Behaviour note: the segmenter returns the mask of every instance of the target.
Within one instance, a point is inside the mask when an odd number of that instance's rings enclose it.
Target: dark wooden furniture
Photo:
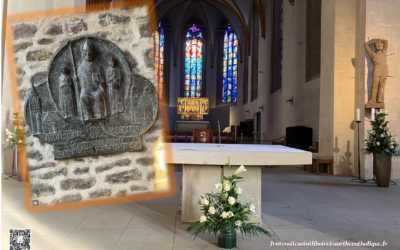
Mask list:
[[[191,139],[191,143],[215,143],[214,134],[213,135],[213,130],[209,129],[194,129],[193,132],[193,136]]]
[[[290,147],[306,151],[307,151],[311,150],[309,148],[312,144],[312,136],[313,132],[312,128],[307,127],[303,126],[296,126],[292,127],[288,127],[286,128],[287,146]]]
[[[314,172],[314,164],[315,166],[315,172],[318,176],[319,172],[319,165],[322,164],[329,164],[330,170],[330,175],[334,175],[334,165],[333,156],[330,156],[322,155],[318,153],[313,153],[312,156],[312,165],[304,165],[304,170],[308,170],[310,173]]]

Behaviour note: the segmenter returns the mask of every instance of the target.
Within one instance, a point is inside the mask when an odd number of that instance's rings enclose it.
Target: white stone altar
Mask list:
[[[271,165],[310,165],[312,162],[312,153],[279,145],[226,144],[220,145],[216,144],[190,143],[170,143],[164,148],[167,154],[173,155],[166,163],[183,165],[182,198],[182,214],[181,218],[182,222],[191,222],[198,221],[202,214],[198,202],[201,196],[208,192],[217,192],[214,186],[220,179],[222,175],[229,175],[229,168],[227,167],[228,157],[231,157],[232,170],[234,171],[242,164],[246,167],[247,171],[240,174],[240,176],[245,177],[245,181],[240,183],[240,187],[244,190],[244,195],[248,195],[252,197],[256,206],[256,213],[250,222],[257,223],[261,222],[261,167]]]

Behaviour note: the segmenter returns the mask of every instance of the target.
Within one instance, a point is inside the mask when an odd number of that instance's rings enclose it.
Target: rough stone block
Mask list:
[[[110,24],[124,24],[130,21],[131,20],[129,16],[117,15],[109,13],[105,13],[98,16],[100,20],[99,23],[102,26],[106,26]]]
[[[121,197],[126,196],[127,192],[127,190],[120,190],[116,195],[117,197]]]
[[[29,51],[26,56],[26,60],[29,61],[41,61],[48,60],[52,58],[52,52],[47,50],[38,50],[34,51]]]
[[[136,158],[136,163],[143,166],[153,166],[155,161],[155,157],[142,157],[137,159]]]
[[[14,46],[14,52],[16,53],[22,50],[24,50],[29,47],[33,45],[33,43],[31,42],[26,42],[22,43],[19,44],[15,45]]]
[[[111,189],[98,189],[98,190],[90,192],[89,195],[90,198],[106,197],[110,196],[112,192]]]
[[[47,162],[40,165],[34,166],[29,166],[29,170],[31,171],[39,169],[46,168],[55,167],[56,165],[56,163],[52,162]]]
[[[39,40],[36,42],[40,45],[46,45],[54,43],[54,40],[52,39],[43,38]]]
[[[73,194],[62,196],[60,200],[59,198],[53,200],[52,203],[55,204],[62,203],[77,202],[82,200],[82,195],[78,193],[77,194]]]
[[[155,173],[154,169],[153,171],[149,171],[147,174],[147,180],[150,180],[155,178],[156,171]]]
[[[141,191],[146,191],[149,189],[145,186],[142,186],[134,185],[130,187],[130,190],[134,192]]]
[[[73,18],[72,21],[75,24],[67,24],[65,25],[67,32],[75,34],[77,34],[83,31],[87,31],[88,29],[88,28],[87,24],[80,19],[78,18]]]
[[[88,173],[90,168],[89,167],[79,168],[78,167],[74,169],[73,174],[78,175],[84,174]]]
[[[14,39],[15,40],[26,38],[32,38],[35,34],[37,30],[36,26],[27,24],[19,24],[12,27],[12,31]]]
[[[45,35],[59,35],[63,34],[63,31],[62,26],[58,26],[55,24],[52,24],[48,25],[48,26],[44,28],[43,33]]]
[[[122,183],[126,183],[130,181],[137,180],[141,180],[142,178],[142,174],[137,168],[129,171],[125,171],[113,174],[107,175],[104,181],[113,184]]]
[[[129,159],[122,159],[117,161],[101,166],[95,168],[96,173],[100,173],[111,169],[115,167],[124,166],[129,166],[131,164],[131,160]]]
[[[42,154],[39,151],[35,150],[36,151],[31,151],[27,152],[28,158],[38,160],[36,161],[41,161],[43,158]]]
[[[25,71],[21,68],[17,68],[17,74],[21,76],[25,75]]]
[[[154,67],[154,63],[153,50],[151,49],[149,49],[144,52],[144,62],[147,68],[148,67]]]
[[[67,169],[68,168],[62,168],[62,169],[54,171],[51,171],[44,174],[42,174],[35,176],[36,178],[43,179],[51,179],[57,176],[64,175],[62,176],[66,176],[68,172]]]
[[[152,35],[150,31],[150,28],[148,22],[144,23],[143,23],[139,25],[139,29],[141,37],[146,38],[150,37]]]
[[[62,180],[60,183],[60,189],[63,190],[68,190],[77,189],[79,190],[88,189],[92,187],[96,184],[96,179],[93,177],[89,177],[91,178],[83,179],[70,179]]]
[[[53,186],[48,185],[41,183],[36,183],[31,186],[32,194],[34,198],[39,197],[53,195],[55,194],[55,190]]]

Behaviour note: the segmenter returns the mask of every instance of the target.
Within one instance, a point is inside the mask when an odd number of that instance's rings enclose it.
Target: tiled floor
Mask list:
[[[241,249],[255,250],[268,249],[287,249],[283,247],[270,247],[271,241],[276,242],[282,241],[291,242],[317,241],[352,242],[364,241],[379,242],[385,241],[390,244],[386,249],[400,249],[400,185],[387,188],[379,188],[372,184],[351,183],[349,178],[324,175],[317,176],[304,171],[299,167],[284,166],[271,169],[263,168],[262,211],[263,227],[271,232],[272,237],[247,238],[243,239],[238,235],[238,244]],[[87,249],[104,250],[173,250],[218,249],[214,235],[203,235],[194,240],[184,231],[188,225],[180,222],[180,216],[173,213],[179,200],[179,193],[174,197],[167,199],[89,208],[43,214],[29,214],[24,208],[21,183],[14,180],[3,180],[2,193],[2,249],[8,249],[8,228],[32,228],[32,249],[37,250],[57,249],[80,250]],[[335,247],[334,249],[370,249],[353,247]],[[311,247],[298,249],[333,249],[328,248]],[[177,172],[177,179],[181,179],[181,173]]]

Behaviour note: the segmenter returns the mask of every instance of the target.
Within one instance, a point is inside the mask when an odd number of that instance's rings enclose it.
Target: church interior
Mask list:
[[[148,16],[154,15],[155,20],[145,25],[136,24],[133,17],[121,20],[134,12],[124,9],[111,15],[124,0],[48,0],[22,1],[2,0],[2,16],[38,11],[50,11],[63,8],[82,7],[89,13],[99,6],[109,21],[108,25],[89,24],[75,32],[72,26],[65,25],[64,32],[54,35],[40,29],[31,38],[23,37],[17,42],[34,43],[21,48],[14,45],[18,68],[19,90],[21,100],[51,76],[48,64],[67,35],[107,39],[118,45],[123,53],[113,60],[112,69],[124,55],[133,73],[147,77],[156,89],[156,101],[148,97],[140,99],[158,103],[158,115],[165,117],[159,136],[143,137],[145,150],[156,141],[168,146],[173,159],[166,160],[176,181],[176,192],[172,197],[33,214],[27,211],[21,182],[14,179],[15,151],[7,150],[2,153],[2,226],[1,235],[2,249],[8,249],[9,228],[32,228],[32,249],[168,249],[172,250],[219,249],[218,238],[211,234],[200,234],[194,241],[186,230],[190,222],[196,222],[201,214],[198,202],[202,193],[211,191],[219,176],[230,173],[226,162],[229,155],[234,166],[244,165],[247,170],[243,175],[248,181],[240,186],[255,197],[256,216],[250,220],[269,232],[272,236],[246,237],[237,234],[237,247],[244,249],[329,249],[328,245],[293,245],[302,242],[335,242],[338,249],[372,249],[374,243],[376,249],[400,249],[400,151],[397,137],[400,133],[400,11],[400,0],[151,0]],[[55,173],[67,167],[68,173],[41,182],[55,186],[66,178],[94,178],[97,182],[94,187],[109,188],[116,193],[113,185],[99,182],[106,176],[94,170],[97,165],[110,164],[111,159],[104,156],[85,157],[67,160],[53,161]],[[16,113],[11,84],[9,56],[5,51],[6,32],[2,30],[2,142],[7,138],[5,130],[14,128],[11,115]],[[131,152],[125,152],[115,158],[114,165],[129,170],[127,166],[115,162],[131,159],[143,173],[143,186],[153,182],[149,169],[155,164],[144,163]],[[27,149],[29,172],[33,172],[31,165],[47,164],[49,145],[34,138],[27,141],[48,151]],[[31,63],[25,54],[39,47],[39,35],[51,40],[49,58]],[[44,133],[52,134],[64,116],[49,111],[42,121],[52,124]],[[39,197],[44,204],[62,196],[76,194],[64,192],[57,187],[54,197]],[[74,167],[90,169],[83,175],[71,174]],[[151,53],[141,52],[146,43],[152,47]],[[377,154],[386,154],[390,160],[381,162]],[[140,152],[146,160],[148,153]]]

